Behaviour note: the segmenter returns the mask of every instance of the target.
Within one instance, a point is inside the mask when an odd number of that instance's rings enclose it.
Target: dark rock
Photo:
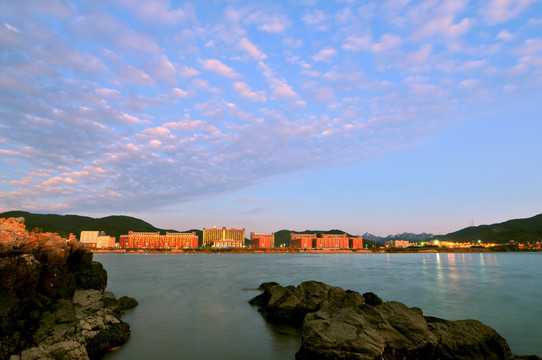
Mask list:
[[[130,328],[128,324],[124,322],[120,322],[100,331],[93,337],[86,342],[86,349],[90,359],[96,359],[102,356],[111,348],[124,344],[128,339],[130,335]]]
[[[107,285],[107,273],[100,262],[91,261],[90,266],[76,266],[76,284],[78,289],[89,289],[104,290]]]
[[[382,304],[383,302],[383,300],[375,294],[371,292],[368,292],[363,294],[363,298],[365,299],[365,303],[369,305],[373,305],[373,306]]]
[[[512,354],[506,341],[493,329],[476,320],[467,320],[449,321],[433,317],[426,317],[427,324],[432,333],[437,337],[438,341],[437,352],[442,360],[468,360],[501,359],[510,358]]]
[[[268,321],[278,323],[289,323],[301,325],[306,314],[310,312],[314,312],[322,308],[330,306],[342,306],[345,301],[351,304],[362,304],[363,300],[359,294],[355,295],[351,292],[347,292],[341,288],[330,286],[324,283],[315,281],[307,281],[302,283],[297,287],[290,286],[286,287],[282,287],[277,283],[264,283],[259,287],[265,291],[250,301],[252,305],[259,306],[259,310]]]
[[[138,304],[137,300],[133,298],[126,296],[122,296],[118,301],[118,308],[121,310],[125,310],[133,308],[137,306]]]
[[[100,263],[92,261],[93,253],[74,242],[63,239],[56,234],[26,231],[23,219],[0,219],[0,301],[0,360],[8,360],[11,355],[22,360],[31,359],[88,359],[87,346],[92,350],[88,353],[97,354],[104,350],[99,348],[98,343],[119,345],[127,339],[130,333],[128,325],[120,320],[119,302],[113,293],[104,291],[107,284],[107,273]]]
[[[507,343],[495,330],[475,320],[450,321],[424,316],[420,308],[410,308],[399,302],[384,302],[374,293],[361,294],[313,281],[301,283],[298,287],[283,287],[276,283],[266,283],[259,286],[264,292],[253,299],[249,303],[259,306],[260,313],[269,321],[280,321],[295,325],[302,321],[302,344],[296,356],[296,360],[323,359],[394,360],[412,359],[423,360],[465,360],[469,359],[540,360],[535,356],[513,356]]]

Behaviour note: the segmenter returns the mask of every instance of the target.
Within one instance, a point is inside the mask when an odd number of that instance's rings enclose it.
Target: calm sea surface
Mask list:
[[[108,289],[120,297],[124,295],[135,297],[140,304],[122,318],[130,324],[132,331],[130,341],[118,350],[107,355],[106,360],[130,359],[292,359],[300,344],[300,336],[292,329],[275,327],[268,324],[247,301],[260,293],[255,290],[262,282],[276,281],[283,285],[296,285],[307,280],[316,280],[362,293],[372,291],[386,301],[394,300],[422,308],[425,314],[452,320],[470,318],[479,320],[496,329],[508,342],[514,353],[542,355],[542,253],[474,253],[444,254],[417,254],[178,254],[156,255],[96,254],[94,258],[103,264],[109,274]]]

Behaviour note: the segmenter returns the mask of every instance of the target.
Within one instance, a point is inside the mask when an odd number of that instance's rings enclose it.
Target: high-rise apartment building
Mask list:
[[[218,229],[215,225],[213,228],[203,228],[203,246],[224,247],[243,247],[245,240],[245,228],[239,229],[234,227],[230,228],[223,227]]]

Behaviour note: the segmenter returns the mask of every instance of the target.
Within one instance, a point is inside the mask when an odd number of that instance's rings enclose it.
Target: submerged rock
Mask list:
[[[107,284],[107,273],[101,264],[92,260],[93,254],[76,243],[62,238],[56,234],[26,231],[23,219],[0,219],[0,312],[0,360],[9,359],[82,359],[97,358],[110,347],[119,345],[125,342],[130,334],[129,325],[119,319],[123,309],[119,307],[119,301],[113,293],[104,290]]]
[[[420,308],[410,308],[397,301],[384,302],[374,293],[362,294],[315,281],[307,281],[296,287],[292,286],[283,287],[277,283],[265,283],[260,286],[261,294],[252,299],[250,303],[259,307],[259,311],[268,321],[302,325],[302,344],[296,356],[297,360],[322,359],[391,360],[415,359],[419,360],[516,359],[541,359],[535,356],[520,357],[512,354],[506,341],[493,329],[475,320],[449,321],[433,317],[424,316]]]

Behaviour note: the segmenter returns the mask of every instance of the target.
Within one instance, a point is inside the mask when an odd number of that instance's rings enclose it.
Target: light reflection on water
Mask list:
[[[537,277],[542,269],[540,254],[532,253],[517,254],[477,253],[424,253],[420,254],[242,254],[142,255],[108,254],[95,255],[95,259],[103,264],[109,275],[109,289],[118,296],[127,295],[135,297],[140,303],[138,307],[128,312],[124,318],[132,327],[131,341],[118,351],[110,354],[105,359],[196,359],[205,358],[228,359],[292,359],[300,344],[299,336],[294,329],[267,324],[247,301],[259,293],[256,289],[261,282],[276,281],[284,285],[296,285],[307,280],[316,280],[360,292],[372,291],[385,300],[394,300],[422,308],[425,314],[453,320],[471,318],[479,320],[493,327],[506,338],[515,353],[542,355],[542,344],[538,341],[542,330],[542,310],[539,304],[542,294]]]

